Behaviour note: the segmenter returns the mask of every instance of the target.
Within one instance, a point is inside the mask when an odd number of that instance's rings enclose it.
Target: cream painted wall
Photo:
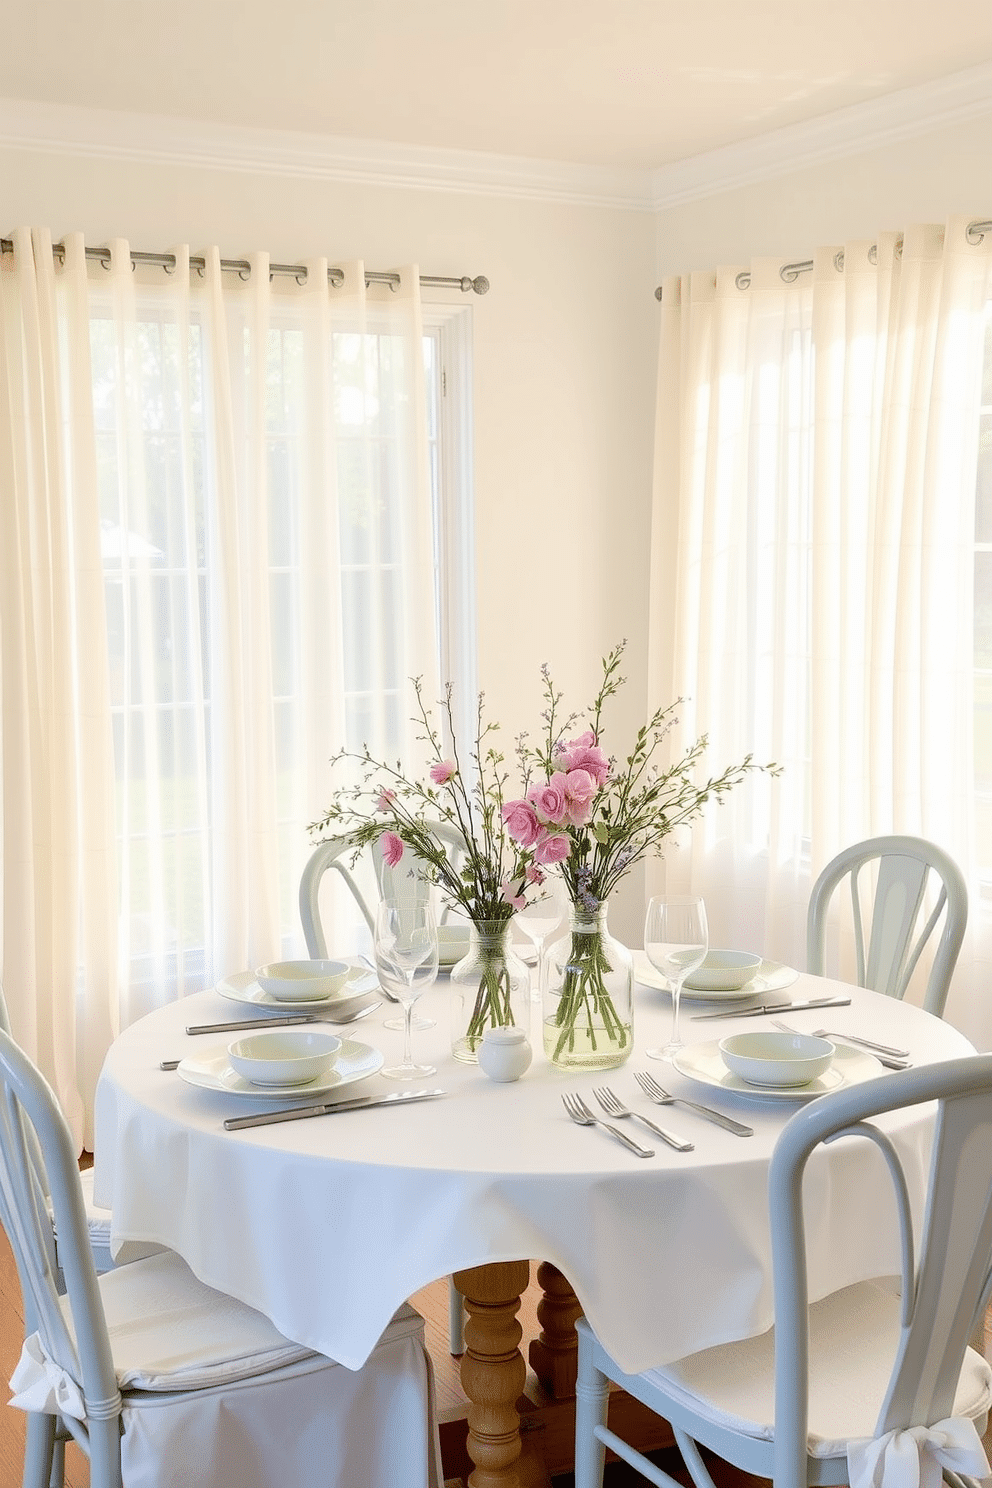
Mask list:
[[[630,688],[615,710],[617,748],[626,747],[643,715],[656,326],[654,226],[649,213],[193,168],[0,149],[0,234],[20,225],[45,225],[56,237],[80,229],[91,245],[121,235],[136,248],[160,251],[182,241],[196,249],[215,242],[227,258],[266,248],[274,260],[293,262],[317,252],[383,269],[414,261],[428,274],[486,274],[492,286],[486,297],[471,296],[473,330],[479,677],[490,715],[501,720],[507,754],[519,729],[537,726],[541,703],[539,667],[546,660],[577,707],[593,696],[601,657],[620,637],[629,637]],[[641,904],[635,889],[630,923],[640,934]],[[457,290],[444,296],[466,303]]]
[[[992,216],[992,118],[991,114],[858,155],[807,167],[793,173],[660,211],[657,217],[657,269],[660,276],[718,265],[741,264],[756,256],[808,257],[814,247],[834,244],[919,222],[941,222],[958,213]]]
[[[631,636],[634,679],[643,673],[656,317],[651,214],[210,170],[0,151],[0,232],[22,223],[48,225],[56,237],[78,228],[92,244],[123,235],[137,248],[164,249],[176,242],[217,243],[226,257],[265,247],[276,260],[293,261],[319,251],[333,259],[361,257],[374,269],[414,261],[427,273],[488,275],[492,288],[485,297],[471,297],[473,317],[480,681],[508,728],[520,728],[536,705],[539,664],[552,660],[566,683],[587,692],[598,657],[619,635]]]

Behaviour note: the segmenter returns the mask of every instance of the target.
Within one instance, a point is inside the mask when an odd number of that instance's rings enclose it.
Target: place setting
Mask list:
[[[673,1054],[672,1066],[688,1079],[734,1096],[765,1102],[809,1102],[825,1094],[878,1077],[884,1071],[879,1059],[868,1051],[808,1035],[774,1028],[727,1036],[723,1039],[687,1045]]]
[[[324,1019],[329,1012],[341,1013],[360,999],[367,999],[381,990],[374,972],[359,962],[342,958],[290,960],[272,963],[253,970],[238,972],[222,978],[215,986],[221,996],[265,1013],[283,1015],[300,1013]]]
[[[656,896],[648,903],[644,934],[644,957],[669,988],[672,998],[672,1025],[668,1042],[645,1051],[648,1058],[666,1062],[687,1079],[731,1095],[762,1101],[804,1102],[882,1074],[879,1051],[826,1037],[826,1030],[807,1035],[780,1022],[776,1027],[730,1034],[720,1039],[684,1043],[680,1026],[680,1004],[690,978],[707,995],[739,996],[753,988],[762,959],[752,953],[709,950],[705,903],[697,896]],[[812,1000],[728,1007],[693,1015],[693,1021],[757,1016],[773,1012],[849,1005],[850,997],[826,996]],[[784,986],[799,976],[794,972]]]
[[[306,1010],[297,1015],[187,1026],[187,1032],[240,1032],[240,1036],[221,1046],[177,1060],[162,1061],[161,1069],[175,1070],[184,1082],[216,1093],[263,1101],[292,1100],[295,1104],[224,1120],[227,1131],[376,1106],[404,1104],[445,1094],[441,1089],[398,1091],[385,1095],[367,1094],[315,1104],[312,1100],[377,1075],[400,1082],[418,1081],[436,1073],[435,1066],[415,1062],[412,1051],[413,1007],[420,994],[437,979],[440,954],[438,928],[429,902],[382,900],[378,904],[374,936],[374,973],[346,961],[317,959],[272,963],[255,971],[227,978],[217,987],[222,994],[267,1009]],[[400,1062],[387,1066],[383,1053],[371,1045],[317,1025],[355,1021],[381,1006],[380,998],[366,1001],[374,990],[403,1006],[403,1054]],[[338,1010],[347,1008],[339,1018],[325,1016],[327,1008]]]
[[[684,1000],[698,1003],[742,1005],[768,993],[784,991],[798,980],[799,972],[791,967],[750,952],[725,949],[708,949],[701,964],[684,978],[681,995]],[[653,966],[646,951],[634,950],[633,955],[635,980],[642,986],[670,993],[670,984],[666,975]]]

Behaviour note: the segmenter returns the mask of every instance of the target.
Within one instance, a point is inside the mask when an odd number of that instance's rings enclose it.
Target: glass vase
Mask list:
[[[615,1068],[628,1060],[633,1048],[633,965],[631,952],[611,935],[607,927],[607,905],[591,913],[572,905],[569,931],[546,950],[542,1002],[543,1048],[548,1059],[558,1067],[574,1070]]]
[[[469,951],[450,971],[452,1018],[452,1054],[466,1063],[478,1063],[478,1049],[487,1028],[517,1026],[530,1033],[530,971],[510,945],[510,921],[490,921],[471,924]]]

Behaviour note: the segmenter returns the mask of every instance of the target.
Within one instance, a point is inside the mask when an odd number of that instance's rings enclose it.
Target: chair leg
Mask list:
[[[54,1442],[50,1480],[50,1488],[65,1488],[65,1450],[66,1436],[64,1431],[57,1431]]]
[[[453,1356],[463,1355],[465,1347],[464,1336],[465,1316],[464,1301],[454,1284],[453,1279],[449,1278],[449,1353]]]
[[[54,1483],[53,1460],[55,1452],[55,1440],[56,1420],[52,1415],[30,1412],[26,1418],[26,1437],[23,1480],[23,1488],[50,1488],[50,1484]]]
[[[122,1488],[121,1465],[121,1417],[115,1416],[107,1420],[97,1420],[88,1422],[91,1488]]]
[[[609,1386],[608,1378],[595,1366],[592,1355],[592,1347],[580,1333],[578,1349],[578,1369],[576,1383],[575,1448],[575,1488],[602,1488],[605,1460],[605,1446],[595,1434],[597,1427],[602,1428],[607,1425]]]
[[[673,1426],[673,1432],[684,1461],[697,1488],[716,1488],[706,1467],[696,1442],[683,1431]]]

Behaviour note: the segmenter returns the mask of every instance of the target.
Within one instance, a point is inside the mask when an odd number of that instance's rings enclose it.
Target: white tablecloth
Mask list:
[[[112,1244],[155,1241],[177,1250],[202,1280],[259,1308],[287,1335],[355,1368],[361,1366],[398,1305],[424,1284],[459,1269],[500,1260],[547,1259],[567,1275],[597,1335],[625,1370],[636,1372],[706,1346],[763,1332],[772,1321],[766,1173],[775,1139],[795,1105],[745,1100],[695,1084],[641,1051],[666,1039],[671,1020],[668,995],[639,986],[635,995],[635,1050],[627,1065],[605,1074],[562,1075],[536,1049],[533,1067],[517,1084],[498,1085],[450,1056],[447,985],[442,981],[420,1001],[439,1026],[414,1035],[414,1056],[435,1063],[447,1097],[402,1109],[361,1111],[229,1133],[223,1119],[271,1104],[195,1088],[158,1067],[162,1059],[203,1053],[238,1035],[186,1037],[185,1024],[239,1016],[241,1005],[210,991],[157,1011],[126,1030],[109,1052],[96,1095],[96,1201],[113,1209]],[[882,1219],[883,1166],[872,1144],[850,1141],[819,1152],[808,1177],[812,1292],[819,1297],[854,1281],[899,1270],[894,1236]],[[853,997],[853,1006],[792,1015],[796,1027],[849,1029],[907,1047],[918,1064],[974,1052],[961,1033],[915,1007],[804,975],[780,997],[795,1000],[835,992]],[[657,1151],[641,1161],[604,1133],[574,1126],[561,1106],[561,1091],[575,1088],[588,1097],[599,1083],[696,1143],[692,1154],[675,1153],[631,1122],[628,1127]],[[649,1068],[673,1091],[713,1103],[755,1126],[755,1136],[742,1140],[682,1110],[649,1106],[632,1078],[637,1068]],[[886,1119],[905,1161],[917,1204],[924,1193],[933,1108]],[[383,1009],[349,1031],[398,1062],[402,1036],[382,1028]],[[691,1021],[700,1004],[683,1007],[683,1038],[700,1042],[763,1023]],[[376,1075],[346,1093],[384,1093],[398,1086]]]

